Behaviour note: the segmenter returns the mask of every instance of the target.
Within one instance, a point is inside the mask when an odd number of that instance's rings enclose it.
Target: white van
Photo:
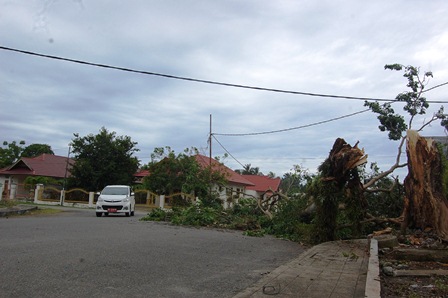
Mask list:
[[[104,214],[106,217],[110,213],[125,213],[126,216],[134,216],[135,208],[135,201],[134,194],[130,186],[124,185],[109,185],[104,188],[99,195],[96,205],[96,216],[100,217]]]

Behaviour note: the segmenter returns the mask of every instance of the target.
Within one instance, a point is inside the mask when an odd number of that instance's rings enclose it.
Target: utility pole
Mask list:
[[[63,184],[63,188],[61,194],[61,198],[60,202],[61,206],[63,206],[65,199],[65,191],[66,185],[67,175],[69,164],[70,155],[71,151],[71,147],[69,144],[69,146],[66,163],[64,179]]]
[[[211,168],[212,151],[212,114],[210,114],[210,120],[209,137],[209,164]]]
[[[210,174],[209,181],[209,195],[211,199],[212,189],[211,175],[212,171],[212,114],[210,114],[210,121],[209,138],[209,170]]]

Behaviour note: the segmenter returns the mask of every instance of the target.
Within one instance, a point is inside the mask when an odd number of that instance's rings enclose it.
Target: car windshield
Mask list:
[[[128,195],[128,188],[124,187],[106,187],[102,192],[103,195]]]

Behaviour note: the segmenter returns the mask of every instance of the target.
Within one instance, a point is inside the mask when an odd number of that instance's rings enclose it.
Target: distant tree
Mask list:
[[[109,132],[104,126],[97,135],[90,134],[81,138],[77,133],[71,143],[73,156],[76,162],[71,169],[70,185],[80,187],[90,190],[100,190],[107,185],[114,184],[126,184],[128,185],[132,183],[139,164],[138,159],[133,154],[139,150],[134,147],[138,144],[132,141],[129,136],[116,136],[116,132]]]
[[[54,154],[50,146],[46,144],[32,144],[26,147],[22,147],[25,145],[25,141],[22,140],[17,143],[16,141],[9,142],[5,141],[3,143],[3,147],[4,148],[0,147],[0,168],[2,168],[11,165],[17,161],[22,157],[34,157],[44,153],[50,154]]]
[[[21,155],[23,149],[23,145],[25,145],[25,141],[21,140],[18,144],[16,141],[9,142],[5,141],[3,143],[3,147],[0,147],[0,168],[3,168],[7,166],[11,165],[19,159]]]
[[[223,174],[217,170],[201,167],[198,163],[195,156],[198,153],[196,148],[185,149],[182,153],[177,154],[168,146],[155,148],[151,156],[151,162],[147,165],[150,175],[146,177],[143,182],[145,187],[157,193],[167,195],[179,192],[192,193],[196,196],[204,200],[210,199],[210,183],[221,185],[225,182],[225,178]]]
[[[198,170],[198,165],[194,160],[194,156],[183,154],[176,155],[174,151],[168,146],[164,147],[156,147],[151,155],[151,161],[146,168],[150,171],[150,175],[144,178],[143,184],[147,188],[159,194],[169,194],[183,191],[187,173],[196,173]]]
[[[54,153],[52,150],[50,145],[44,144],[32,144],[24,148],[21,154],[21,157],[34,157],[38,156],[42,154],[50,154],[54,155]]]
[[[269,178],[276,178],[277,176],[274,172],[270,171],[267,175]]]
[[[290,172],[284,174],[281,181],[280,188],[284,194],[288,195],[292,195],[304,192],[308,183],[312,180],[312,176],[308,170],[299,165],[294,165]]]
[[[259,171],[259,167],[251,167],[251,164],[245,164],[243,167],[243,169],[238,169],[234,171],[242,175],[263,175],[263,173]]]

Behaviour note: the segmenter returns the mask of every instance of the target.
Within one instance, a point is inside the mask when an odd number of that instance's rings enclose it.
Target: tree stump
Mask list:
[[[423,230],[432,229],[443,241],[448,241],[448,201],[443,189],[443,181],[442,177],[443,171],[441,156],[434,141],[430,139],[426,139],[420,136],[416,131],[408,130],[407,139],[408,174],[404,181],[405,193],[404,219],[402,229],[404,232],[407,227],[417,228]]]

